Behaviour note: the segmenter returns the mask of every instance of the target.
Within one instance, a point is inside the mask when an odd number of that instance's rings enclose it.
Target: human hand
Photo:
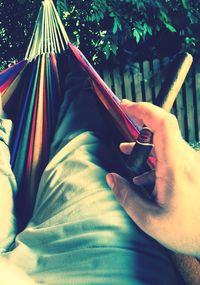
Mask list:
[[[126,100],[121,106],[127,114],[139,123],[148,127],[154,132],[154,150],[157,160],[157,162],[155,170],[133,179],[134,184],[130,183],[116,173],[107,174],[107,181],[117,198],[128,214],[142,230],[170,249],[182,253],[200,256],[200,220],[199,216],[200,206],[200,182],[199,175],[200,153],[194,150],[182,139],[176,118],[160,108],[148,103],[132,103]],[[134,185],[146,186],[152,178],[155,179],[154,199],[146,199],[135,189]],[[119,146],[124,153],[130,153],[133,144],[126,144]]]

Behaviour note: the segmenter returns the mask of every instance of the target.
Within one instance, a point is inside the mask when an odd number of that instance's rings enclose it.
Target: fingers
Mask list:
[[[158,107],[150,103],[144,102],[135,103],[128,100],[122,100],[121,105],[121,106],[126,112],[130,117],[139,119],[142,123],[150,128],[155,132],[160,126],[160,122],[166,119],[169,115],[170,114],[159,107]]]
[[[123,142],[125,143],[121,143],[119,146],[120,150],[125,154],[128,155],[130,155],[135,145],[135,142],[127,143],[129,142]],[[152,148],[150,155],[156,157],[156,156],[154,148]]]
[[[151,171],[146,172],[143,174],[139,176],[134,177],[133,180],[134,184],[138,185],[139,186],[145,186],[143,187],[154,184],[155,182],[155,170],[151,170]]]
[[[144,102],[134,103],[130,101],[124,99],[121,103],[122,108],[123,108],[130,117],[136,118],[142,121],[144,125],[148,126],[154,133],[157,131],[161,131],[161,128],[165,128],[169,126],[172,131],[174,130],[180,134],[180,133],[177,121],[175,117],[159,107],[156,106],[150,103]]]
[[[132,151],[134,146],[135,146],[135,142],[128,143],[124,142],[125,143],[121,143],[119,147],[120,147],[120,149],[123,153],[127,155],[131,154]]]
[[[144,125],[148,126],[154,133],[154,143],[156,156],[159,161],[166,162],[171,161],[175,154],[178,150],[180,146],[179,143],[182,139],[177,120],[173,115],[168,113],[164,110],[152,104],[143,102],[137,103],[133,103],[127,100],[123,100],[121,104],[122,107],[128,115],[134,119],[135,117],[142,121]]]
[[[160,208],[156,204],[139,194],[137,189],[132,187],[126,180],[117,174],[111,173],[106,176],[107,183],[110,186],[116,197],[119,202],[125,210],[130,217],[135,221],[138,226],[146,232],[150,232],[150,228],[151,226],[153,230],[153,225],[154,217],[158,213],[160,212]]]

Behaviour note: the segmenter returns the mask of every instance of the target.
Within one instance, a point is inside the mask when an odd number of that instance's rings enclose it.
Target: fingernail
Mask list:
[[[130,101],[126,99],[122,99],[121,103],[123,104],[127,103],[131,102]]]
[[[125,99],[124,98],[121,102],[121,106],[124,107],[125,107],[131,103],[127,100]]]
[[[115,184],[113,175],[109,173],[108,175],[107,173],[106,179],[107,183],[110,187],[112,190],[114,188],[114,184]]]
[[[123,105],[127,105],[134,104],[136,103],[126,99],[122,99],[121,104]]]

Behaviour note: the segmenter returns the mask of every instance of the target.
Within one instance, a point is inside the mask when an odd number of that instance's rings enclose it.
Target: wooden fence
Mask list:
[[[108,85],[120,99],[124,98],[135,101],[139,101],[154,102],[159,91],[165,75],[166,66],[170,63],[168,58],[164,58],[163,60],[144,61],[143,63],[135,63],[131,66],[127,66],[125,69],[116,68],[111,71],[105,69],[99,72],[100,74]],[[200,61],[197,63],[194,62],[182,88],[174,104],[172,111],[176,116],[179,122],[179,123],[183,137],[189,142],[193,143],[194,142],[200,141]]]

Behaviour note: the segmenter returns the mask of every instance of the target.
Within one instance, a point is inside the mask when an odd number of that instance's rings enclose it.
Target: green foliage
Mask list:
[[[11,64],[17,60],[21,59],[24,57],[31,35],[33,31],[34,24],[41,4],[40,0],[35,1],[31,0],[26,1],[24,0],[10,1],[0,0],[0,51],[1,49],[0,58],[0,70],[4,69],[7,65]]]
[[[171,52],[177,52],[181,50],[186,50],[197,54],[199,50],[200,35],[198,27],[200,24],[200,9],[198,1],[180,0],[175,0],[171,1],[167,0],[153,0],[155,1],[147,0],[140,1],[136,0],[114,0],[110,1],[102,0],[92,0],[68,1],[64,0],[59,2],[67,2],[67,9],[70,13],[67,17],[63,17],[67,30],[71,39],[83,49],[87,54],[91,55],[96,62],[102,61],[104,57],[108,60],[114,58],[115,55],[126,54],[127,58],[131,54],[134,59],[134,54],[140,57],[140,53],[139,48],[143,49],[144,45],[151,44],[146,49],[148,56],[159,56],[163,54],[159,50],[158,42],[163,48],[166,51],[168,45]],[[176,46],[173,51],[172,45]],[[172,42],[175,38],[176,42]]]
[[[168,55],[172,54],[181,50],[185,50],[199,55],[200,45],[200,6],[199,1],[193,0],[140,0],[55,0],[54,2],[65,26],[70,39],[96,64],[108,61],[112,63],[118,60],[120,64],[131,60]],[[40,0],[20,0],[14,1],[0,0],[0,14],[2,15],[0,23],[0,47],[3,51],[1,54],[1,61],[8,61],[11,57],[18,58],[22,58],[25,52],[32,33],[35,20],[41,3]]]
[[[159,18],[160,20],[170,32],[176,32],[176,30],[174,26],[170,23],[170,20],[166,13],[166,12],[161,10],[160,13]]]
[[[56,2],[58,14],[61,16],[65,13],[67,13],[67,8],[66,1],[62,0],[57,0],[57,2]]]

